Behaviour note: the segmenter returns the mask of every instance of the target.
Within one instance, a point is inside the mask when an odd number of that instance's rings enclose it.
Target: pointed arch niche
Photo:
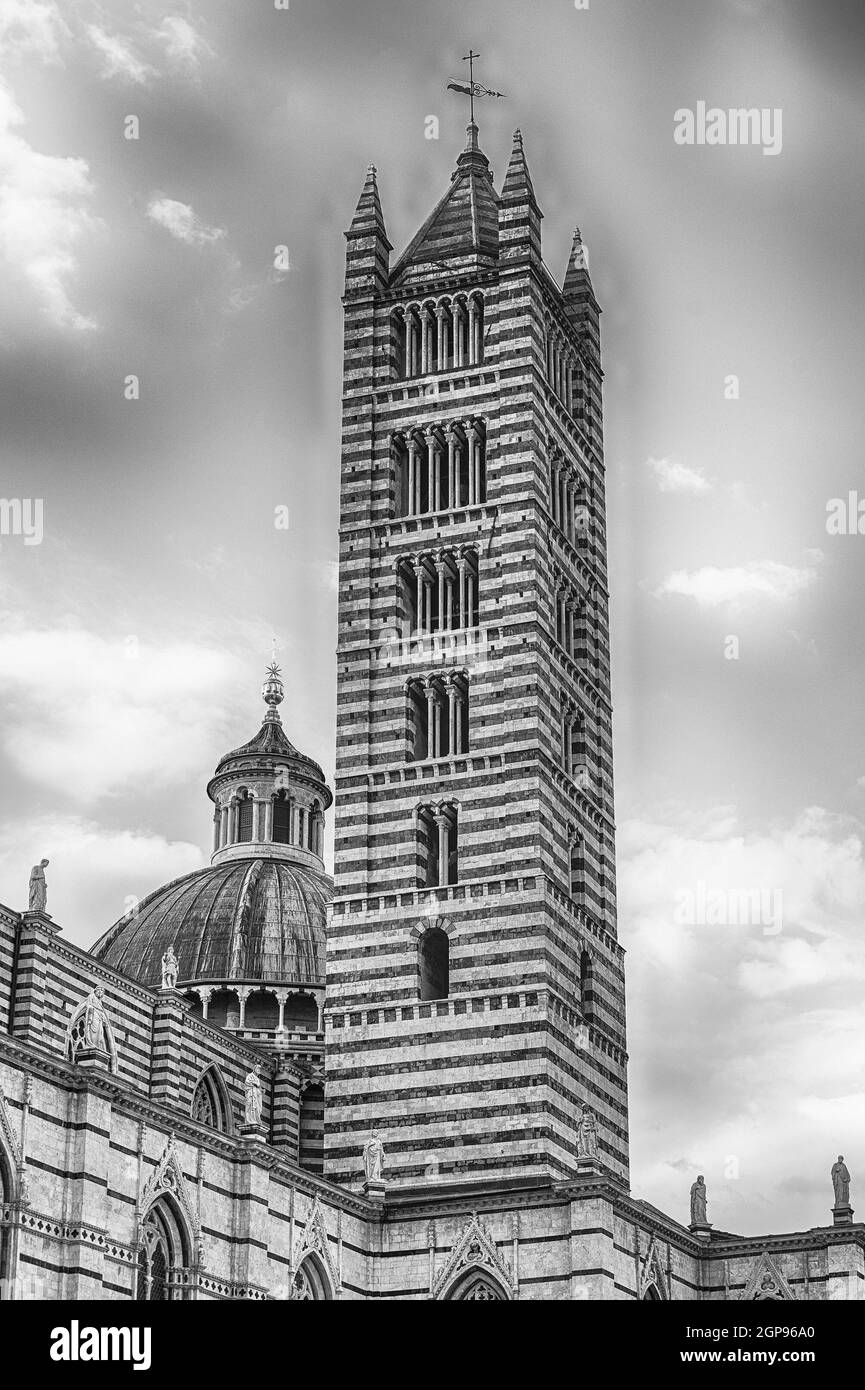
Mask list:
[[[170,1197],[160,1196],[149,1208],[142,1220],[140,1230],[136,1297],[138,1301],[175,1301],[186,1298],[186,1291],[182,1284],[183,1274],[191,1264],[190,1239],[180,1208]]]
[[[218,1066],[214,1063],[203,1070],[194,1088],[191,1109],[191,1118],[213,1129],[230,1135],[234,1133],[233,1112],[230,1098],[226,1084]]]
[[[451,1289],[446,1296],[447,1301],[509,1301],[509,1296],[500,1282],[484,1268],[475,1268],[469,1270]]]
[[[322,1262],[316,1254],[309,1254],[304,1258],[296,1271],[292,1280],[289,1296],[290,1301],[324,1301],[334,1299],[327,1273]]]

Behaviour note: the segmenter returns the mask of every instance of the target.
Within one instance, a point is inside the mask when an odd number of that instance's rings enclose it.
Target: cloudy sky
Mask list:
[[[481,78],[508,96],[482,109],[482,144],[500,178],[519,123],[544,214],[545,260],[562,274],[575,221],[581,224],[604,317],[621,929],[628,952],[634,1192],[684,1219],[693,1173],[705,1172],[714,1225],[744,1232],[804,1228],[828,1220],[831,1163],[840,1149],[865,1185],[864,868],[865,758],[862,736],[864,536],[827,532],[827,503],[865,486],[863,471],[863,10],[858,0],[815,5],[804,0],[589,0],[475,0],[470,13],[457,0],[312,0],[181,3],[0,0],[0,497],[43,500],[42,544],[0,535],[0,900],[22,907],[31,863],[50,855],[50,907],[70,938],[88,945],[137,895],[204,862],[212,828],[203,786],[219,754],[255,731],[261,670],[276,634],[287,679],[286,723],[294,740],[332,771],[343,235],[370,160],[377,163],[389,235],[399,251],[445,186],[464,137],[464,103],[444,89],[471,43],[482,51]],[[674,113],[701,103],[782,111],[782,148],[678,145]],[[729,920],[744,893],[757,896],[744,924]],[[425,139],[429,115],[439,116],[440,139]]]

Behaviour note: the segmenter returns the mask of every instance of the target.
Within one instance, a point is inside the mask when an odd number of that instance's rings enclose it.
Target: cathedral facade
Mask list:
[[[630,1195],[624,954],[617,937],[608,606],[599,311],[579,233],[560,284],[542,262],[540,211],[518,131],[500,192],[471,122],[447,192],[394,264],[373,167],[347,233],[335,800],[320,767],[291,743],[283,726],[280,670],[268,669],[260,732],[221,759],[206,789],[214,809],[211,865],[154,891],[86,951],[64,941],[35,870],[29,909],[0,908],[0,1290],[6,1298],[323,1300],[334,1299],[857,1299],[865,1296],[865,1229],[844,1197],[826,1227],[756,1239],[713,1230],[697,1183],[687,1225]],[[325,817],[335,807],[335,879],[323,867]]]

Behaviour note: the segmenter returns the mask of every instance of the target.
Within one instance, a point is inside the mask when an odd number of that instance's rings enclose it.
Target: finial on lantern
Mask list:
[[[268,712],[266,718],[272,721],[281,722],[280,717],[276,708],[284,699],[284,688],[280,668],[274,658],[267,668],[265,681],[262,687],[262,698],[268,706]]]

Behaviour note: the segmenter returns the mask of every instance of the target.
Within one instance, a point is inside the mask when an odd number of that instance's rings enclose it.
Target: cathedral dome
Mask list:
[[[279,668],[271,664],[261,693],[268,710],[256,737],[221,757],[206,790],[215,807],[212,864],[155,890],[107,931],[91,950],[96,957],[147,986],[162,986],[162,956],[172,947],[178,960],[177,987],[204,996],[213,989],[245,994],[263,987],[313,987],[324,990],[327,913],[333,886],[323,864],[324,814],[333,799],[319,764],[296,749],[283,730],[277,707],[284,697]]]
[[[332,884],[325,873],[286,860],[253,856],[242,859],[227,860],[178,879],[156,890],[116,923],[91,949],[98,959],[152,988],[161,985],[161,957],[171,945],[178,958],[178,985],[182,988],[198,981],[258,981],[312,984],[324,981],[326,919]]]

